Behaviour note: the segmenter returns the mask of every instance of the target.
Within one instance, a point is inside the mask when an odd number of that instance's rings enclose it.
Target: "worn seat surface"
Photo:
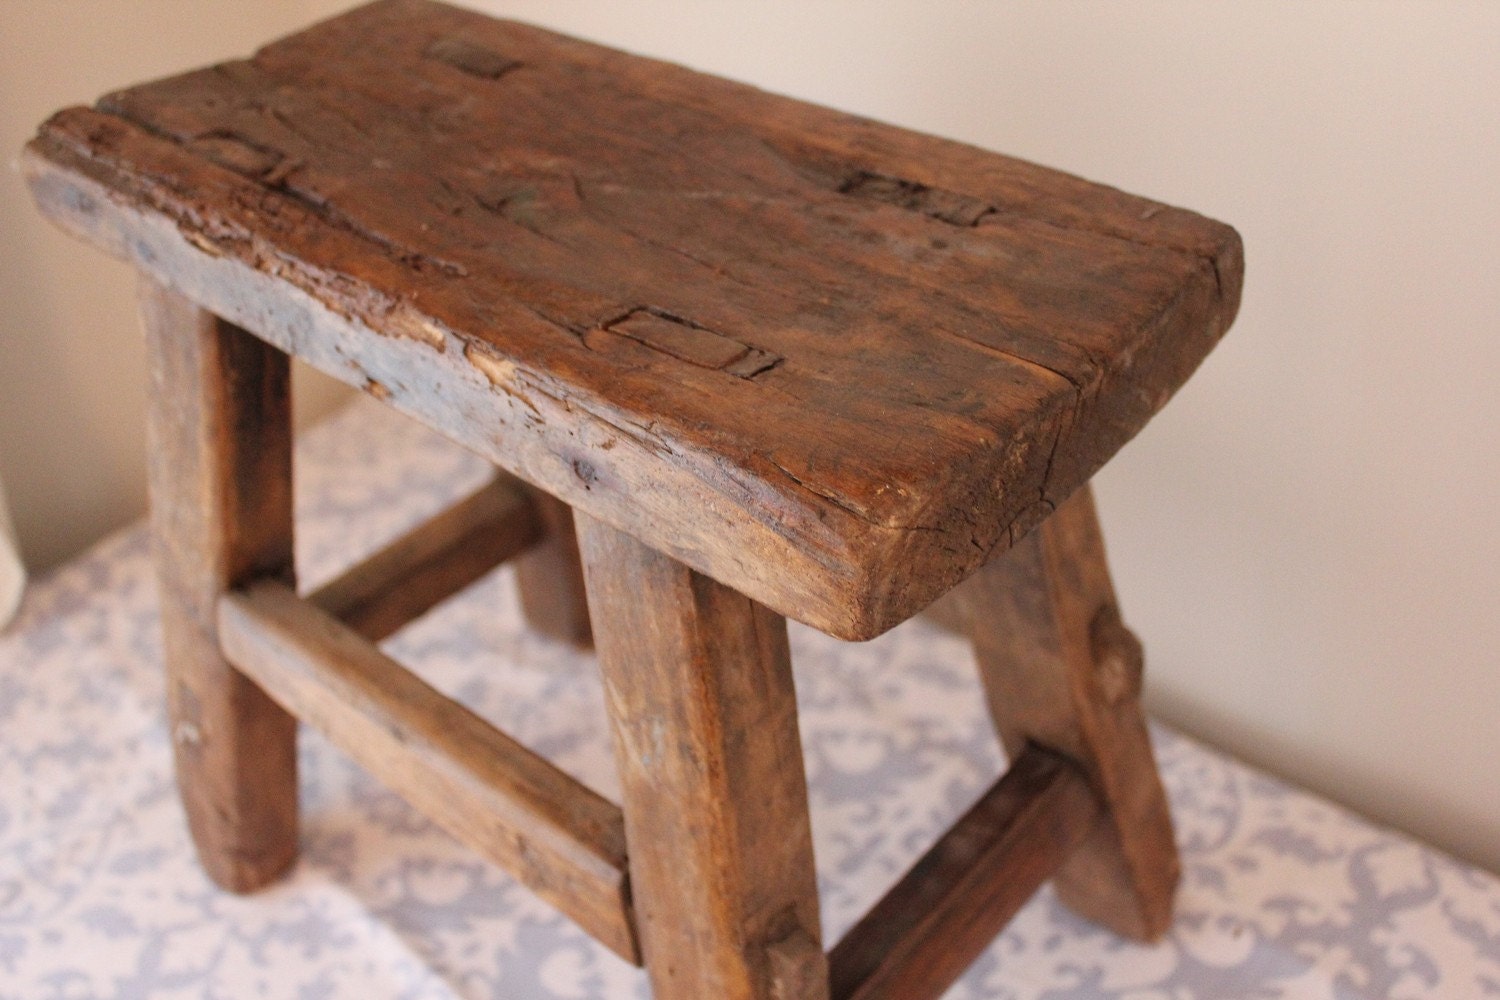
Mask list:
[[[1200,362],[1235,316],[1242,272],[1239,237],[1227,225],[1028,163],[787,99],[680,68],[422,0],[383,0],[317,26],[241,60],[130,89],[53,117],[29,148],[28,175],[49,213],[227,318],[434,425],[525,479],[785,614],[847,638],[867,638],[915,613],[1041,519],[1138,431]]]

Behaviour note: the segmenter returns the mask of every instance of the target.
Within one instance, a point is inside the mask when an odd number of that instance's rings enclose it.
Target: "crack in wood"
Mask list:
[[[372,228],[303,185],[288,183],[300,160],[229,128],[216,129],[198,137],[183,137],[161,127],[147,117],[133,113],[119,102],[106,99],[100,102],[99,109],[122,122],[263,185],[266,189],[293,200],[327,224],[374,243],[396,260],[418,272],[434,270],[452,277],[465,277],[468,271],[463,265],[408,246]],[[272,154],[280,158],[273,164],[268,162]],[[260,113],[271,114],[266,108],[256,108]],[[85,151],[85,155],[94,156],[98,151]]]
[[[287,157],[283,152],[250,140],[227,129],[216,129],[191,140],[185,147],[218,164],[243,175],[262,178],[279,168]]]

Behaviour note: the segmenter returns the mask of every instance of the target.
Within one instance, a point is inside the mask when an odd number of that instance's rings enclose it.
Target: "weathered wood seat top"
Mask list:
[[[1039,520],[1134,435],[1201,361],[1235,316],[1241,277],[1240,240],[1226,225],[1025,162],[805,104],[683,69],[423,0],[384,0],[271,45],[250,58],[125,90],[51,118],[29,148],[28,169],[38,201],[56,218],[239,324],[425,418],[523,477],[785,613],[845,637],[869,637],[915,612]]]

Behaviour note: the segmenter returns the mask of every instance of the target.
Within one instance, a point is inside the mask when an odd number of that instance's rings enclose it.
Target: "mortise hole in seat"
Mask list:
[[[435,41],[423,52],[426,57],[446,64],[471,76],[492,80],[520,67],[522,63],[458,36],[444,36]]]
[[[980,198],[866,170],[859,170],[847,177],[838,187],[839,193],[869,201],[877,201],[913,211],[957,227],[974,227],[982,218],[996,213],[998,209]]]

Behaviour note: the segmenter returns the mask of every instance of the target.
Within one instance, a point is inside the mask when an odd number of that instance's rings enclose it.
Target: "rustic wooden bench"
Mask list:
[[[629,960],[647,965],[659,999],[937,997],[1047,878],[1080,913],[1146,940],[1166,929],[1178,870],[1170,823],[1139,709],[1140,647],[1117,613],[1087,481],[1197,367],[1236,314],[1242,267],[1238,235],[1217,222],[1040,167],[426,0],[383,0],[311,28],[239,61],[124,90],[46,121],[24,157],[33,194],[52,219],[139,268],[152,369],[151,483],[175,752],[182,794],[203,865],[222,886],[246,892],[277,878],[296,856],[296,720],[319,727],[382,779]],[[948,594],[969,629],[1011,769],[831,952],[822,943],[785,617],[851,641],[872,638]],[[291,552],[288,356],[296,356],[440,430],[498,466],[492,485],[316,593],[297,594]],[[622,781],[623,805],[611,803],[408,673],[374,643],[508,558],[517,558],[528,620],[566,640],[597,643]]]

